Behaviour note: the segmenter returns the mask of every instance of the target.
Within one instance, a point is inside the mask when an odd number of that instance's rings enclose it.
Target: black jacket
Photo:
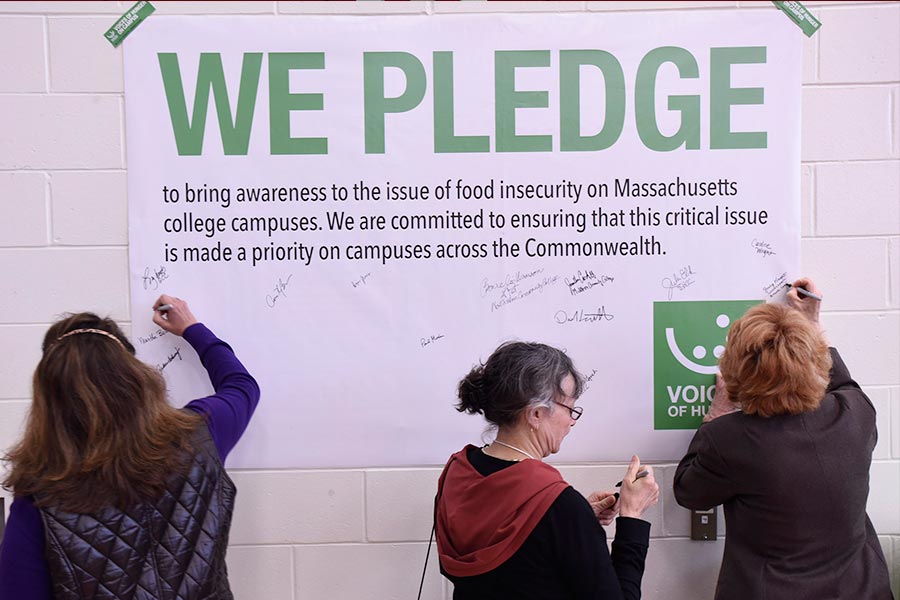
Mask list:
[[[40,509],[46,533],[46,545],[54,596],[58,600],[231,600],[225,558],[236,488],[226,473],[206,427],[201,425],[194,439],[195,452],[186,477],[176,475],[167,484],[167,490],[157,502],[139,504],[123,511],[109,507],[92,514],[66,513],[51,506]]]

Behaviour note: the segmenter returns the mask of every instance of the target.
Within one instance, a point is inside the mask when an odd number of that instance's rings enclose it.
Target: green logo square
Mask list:
[[[699,426],[714,394],[718,358],[722,353],[730,325],[760,300],[654,302],[654,429],[693,429]]]

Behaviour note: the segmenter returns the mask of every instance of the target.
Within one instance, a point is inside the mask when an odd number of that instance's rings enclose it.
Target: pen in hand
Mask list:
[[[154,309],[160,312],[165,312],[172,309],[173,308],[171,304],[163,304]]]
[[[645,469],[634,476],[634,480],[636,481],[642,477],[645,477],[651,473]],[[619,491],[612,495],[615,496],[617,501],[619,498]],[[622,481],[616,484],[616,487],[622,487]]]
[[[802,287],[796,287],[795,289],[802,295],[809,297],[818,301],[822,301],[822,297],[819,295],[814,293],[807,290]],[[785,283],[784,286],[789,288],[794,286],[789,283]]]
[[[650,471],[642,470],[636,474],[634,481],[636,481],[648,475]],[[621,487],[624,481],[619,481],[614,487]],[[619,497],[619,492],[614,492],[614,496],[617,500]]]

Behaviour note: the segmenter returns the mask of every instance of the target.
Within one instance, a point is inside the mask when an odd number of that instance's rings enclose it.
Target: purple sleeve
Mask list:
[[[197,352],[209,376],[215,390],[214,395],[192,401],[186,407],[205,415],[212,438],[223,462],[246,428],[259,400],[259,389],[257,384],[237,358],[231,348],[200,323],[187,328],[183,336]],[[0,600],[52,600],[49,569],[45,554],[44,526],[39,511],[30,497],[18,497],[12,503],[0,550]]]
[[[0,549],[0,599],[8,600],[52,600],[48,564],[44,552],[44,530],[39,511],[30,497],[18,497],[13,501]]]
[[[191,401],[186,407],[206,416],[209,430],[223,463],[245,430],[258,403],[260,391],[256,382],[235,355],[230,346],[218,338],[203,324],[197,323],[186,329],[183,336],[197,352],[215,390],[213,395]]]

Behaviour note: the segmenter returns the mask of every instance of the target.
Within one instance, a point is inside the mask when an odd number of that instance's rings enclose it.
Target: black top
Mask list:
[[[201,425],[194,432],[191,442],[194,454],[187,461],[185,474],[173,473],[165,483],[164,493],[158,499],[138,501],[122,509],[107,506],[85,514],[66,512],[53,505],[40,508],[45,531],[47,561],[55,600],[130,600],[150,598],[158,600],[232,600],[225,559],[236,490],[222,463],[207,426]]]
[[[454,584],[454,600],[529,600],[559,600],[640,599],[640,586],[649,540],[650,523],[642,520],[624,517],[617,518],[617,533],[612,545],[612,557],[608,551],[605,531],[596,519],[587,499],[569,486],[554,502],[518,551],[508,560],[495,570],[474,577],[453,577],[442,571]],[[473,467],[485,477],[516,463],[487,456],[481,449],[473,448],[466,454]]]

